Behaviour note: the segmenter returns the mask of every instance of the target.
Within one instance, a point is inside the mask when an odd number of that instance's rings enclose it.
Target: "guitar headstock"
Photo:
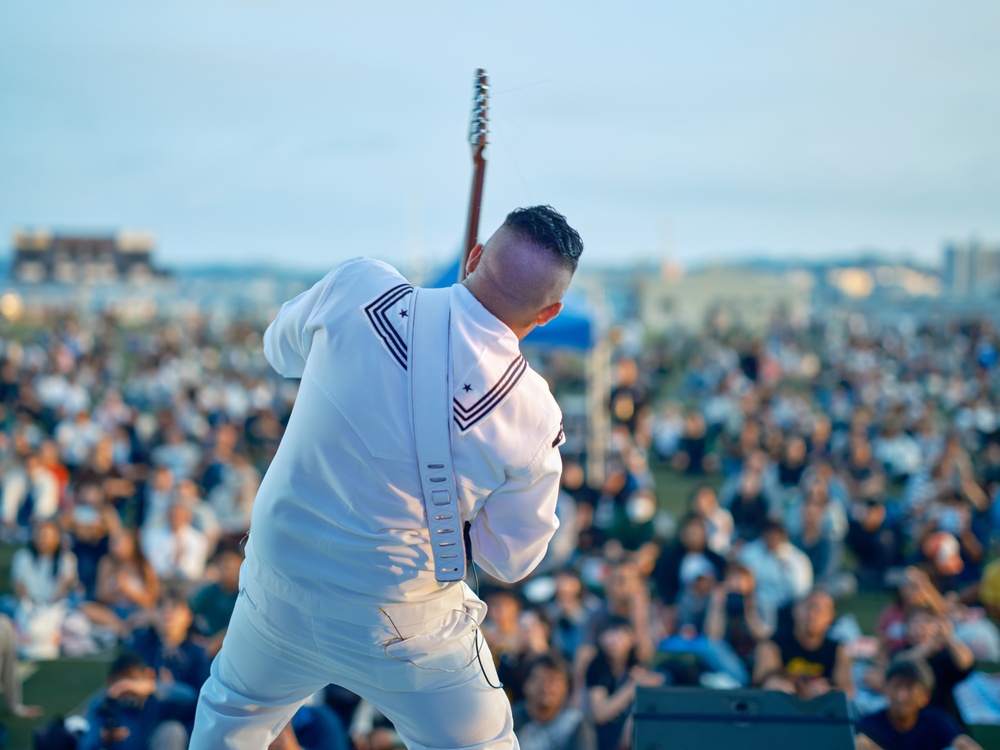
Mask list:
[[[471,144],[474,162],[483,159],[483,152],[487,143],[487,125],[488,119],[487,106],[489,86],[486,74],[483,69],[477,69],[474,84],[474,91],[470,130],[470,143]]]

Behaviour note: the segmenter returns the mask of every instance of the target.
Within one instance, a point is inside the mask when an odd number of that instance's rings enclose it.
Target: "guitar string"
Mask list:
[[[555,79],[544,79],[512,88],[505,89],[501,91],[490,92],[490,96],[495,96],[518,91],[538,85],[554,82],[557,80]]]

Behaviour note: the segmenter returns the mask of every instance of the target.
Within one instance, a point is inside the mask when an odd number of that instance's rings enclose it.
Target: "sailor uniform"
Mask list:
[[[412,286],[387,264],[363,258],[345,262],[304,294],[285,304],[264,336],[264,354],[279,374],[302,380],[288,427],[256,498],[239,599],[225,642],[202,693],[191,748],[264,748],[306,697],[332,681],[364,696],[393,721],[409,748],[515,747],[509,704],[498,685],[489,650],[477,630],[486,608],[464,583],[442,584],[436,580],[412,434],[406,383]],[[545,381],[527,366],[513,331],[487,311],[465,286],[451,287],[452,450],[462,518],[468,522],[472,559],[489,574],[506,582],[522,579],[539,563],[558,524],[555,513],[560,472],[561,415]]]

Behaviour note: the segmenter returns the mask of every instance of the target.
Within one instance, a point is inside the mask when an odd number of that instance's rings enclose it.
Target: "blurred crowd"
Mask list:
[[[619,347],[608,405],[613,425],[602,477],[586,476],[593,457],[565,454],[557,535],[537,572],[516,586],[477,580],[489,609],[482,630],[514,708],[515,728],[522,748],[617,750],[628,746],[633,700],[639,686],[694,685],[709,689],[758,686],[811,698],[833,690],[846,692],[874,745],[888,749],[896,735],[940,736],[961,747],[970,724],[1000,719],[1000,681],[976,671],[976,665],[1000,661],[1000,562],[988,563],[1000,522],[1000,378],[996,332],[982,322],[882,328],[863,318],[832,316],[799,329],[776,320],[759,338],[712,330]],[[39,707],[23,705],[12,662],[117,650],[106,688],[95,696],[77,732],[80,747],[186,747],[193,707],[239,594],[241,551],[257,487],[277,447],[294,400],[296,383],[277,379],[261,355],[261,331],[245,325],[212,323],[196,316],[132,329],[109,315],[84,322],[66,314],[44,328],[0,339],[0,518],[6,547],[13,547],[10,596],[0,604],[0,676],[7,708],[17,716],[38,716]],[[273,748],[401,748],[390,722],[373,706],[332,685],[303,707]],[[885,604],[873,633],[838,607],[859,599]]]

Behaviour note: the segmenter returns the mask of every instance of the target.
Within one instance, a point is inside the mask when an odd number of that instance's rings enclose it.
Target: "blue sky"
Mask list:
[[[474,68],[486,67],[493,87],[482,234],[493,229],[512,206],[547,202],[564,212],[585,238],[588,259],[604,263],[670,257],[683,263],[767,254],[817,256],[874,247],[936,261],[943,241],[974,236],[1000,242],[1000,5],[995,0],[844,2],[618,2],[506,2],[502,3],[209,0],[141,3],[112,0],[4,0],[0,5],[0,234],[21,226],[152,229],[162,263],[266,262],[318,270],[359,253],[407,264],[450,256],[462,237],[470,173],[467,131]]]

